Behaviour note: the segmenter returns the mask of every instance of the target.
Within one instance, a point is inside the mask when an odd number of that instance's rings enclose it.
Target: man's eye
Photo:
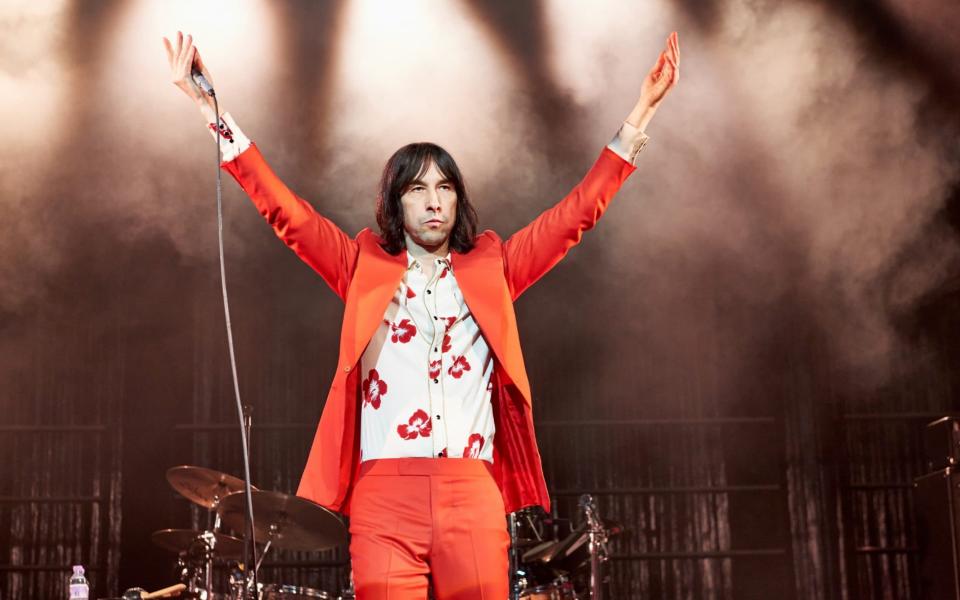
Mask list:
[[[442,188],[440,189],[449,190],[447,191],[452,190],[452,186],[448,184],[444,184],[440,186]]]

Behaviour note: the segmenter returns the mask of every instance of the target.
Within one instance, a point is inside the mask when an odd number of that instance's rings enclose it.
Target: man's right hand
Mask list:
[[[202,91],[193,80],[191,74],[194,67],[198,69],[212,86],[213,78],[205,67],[190,34],[184,39],[183,33],[178,31],[175,45],[164,36],[163,41],[171,71],[172,83],[182,90],[189,97],[203,110],[209,106],[212,116],[213,98]]]

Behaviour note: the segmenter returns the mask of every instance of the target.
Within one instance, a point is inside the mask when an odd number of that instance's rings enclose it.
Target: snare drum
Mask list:
[[[331,600],[331,596],[325,592],[316,589],[289,585],[265,584],[260,594],[260,600]]]

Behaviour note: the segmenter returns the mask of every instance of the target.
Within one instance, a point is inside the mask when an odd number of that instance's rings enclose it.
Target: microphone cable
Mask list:
[[[246,512],[246,519],[249,525],[248,529],[249,543],[244,545],[244,576],[242,598],[246,598],[251,591],[247,584],[252,571],[252,598],[258,598],[257,560],[250,466],[249,442],[245,425],[245,416],[239,388],[238,377],[226,282],[224,252],[221,167],[221,154],[220,149],[221,135],[220,118],[217,97],[211,88],[208,92],[214,101],[215,116],[216,142],[216,170],[217,222],[220,276],[227,337],[234,392],[240,424],[244,474],[244,488]],[[251,561],[247,561],[248,556],[252,557]]]

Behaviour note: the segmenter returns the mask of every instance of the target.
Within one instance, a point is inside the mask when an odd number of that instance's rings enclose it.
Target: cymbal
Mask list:
[[[213,536],[214,543],[213,548],[214,553],[222,558],[239,559],[243,552],[243,540],[224,534],[184,529],[166,529],[156,531],[151,534],[151,540],[157,545],[167,550],[177,553],[188,550],[197,538],[205,534]]]
[[[539,545],[546,541],[541,539],[523,538],[516,538],[518,539],[512,540],[511,547],[516,549],[529,548]]]
[[[552,540],[546,540],[535,545],[523,553],[521,558],[522,562],[528,563],[537,562],[548,562],[552,556],[554,548],[558,546],[559,542]]]
[[[535,562],[550,563],[569,556],[586,542],[589,534],[587,524],[582,522],[581,525],[575,529],[564,539],[557,541],[547,541],[528,550],[522,555],[522,561],[529,563]],[[620,534],[625,530],[620,522],[610,519],[600,519],[608,539]]]
[[[270,541],[279,548],[304,551],[322,550],[341,545],[346,542],[346,528],[338,516],[320,505],[301,497],[272,491],[254,491],[252,495],[256,537],[259,543]],[[235,492],[220,501],[218,511],[226,524],[236,531],[245,531],[244,492]]]
[[[244,489],[244,480],[214,470],[196,466],[182,465],[168,469],[166,477],[171,486],[179,493],[190,501],[207,508],[215,508],[220,501],[229,494]]]

